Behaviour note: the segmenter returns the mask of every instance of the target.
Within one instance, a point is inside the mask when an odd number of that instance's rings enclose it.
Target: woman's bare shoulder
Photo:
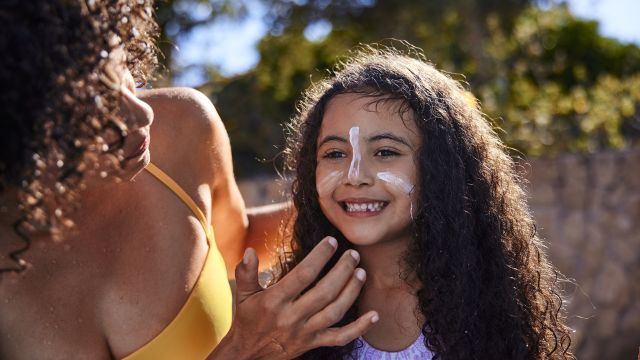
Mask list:
[[[166,149],[173,149],[180,152],[180,150],[193,154],[207,155],[206,150],[219,141],[218,136],[222,132],[226,137],[226,130],[214,106],[207,96],[197,90],[189,88],[162,88],[164,89],[143,90],[138,93],[139,98],[148,103],[154,109],[154,122],[152,126],[152,141]]]
[[[161,88],[163,89],[142,90],[137,93],[138,97],[149,104],[154,109],[155,119],[159,126],[164,126],[168,122],[172,123],[178,126],[190,128],[193,127],[200,130],[212,127],[221,121],[214,106],[207,96],[195,89],[189,88]]]
[[[174,175],[178,172],[185,172],[198,179],[210,184],[226,176],[226,172],[219,171],[232,165],[226,163],[231,161],[229,139],[224,125],[214,106],[208,97],[199,91],[191,88],[162,88],[164,89],[143,90],[138,93],[139,98],[149,104],[154,109],[154,121],[151,127],[151,145],[152,161]],[[229,156],[223,156],[228,152]]]

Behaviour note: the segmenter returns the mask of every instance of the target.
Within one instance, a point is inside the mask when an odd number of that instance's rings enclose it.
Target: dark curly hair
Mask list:
[[[418,156],[418,208],[414,209],[415,235],[404,258],[404,269],[414,271],[421,284],[417,311],[426,319],[422,327],[426,345],[435,355],[434,359],[571,359],[569,328],[565,325],[557,274],[545,256],[543,242],[538,238],[514,162],[473,99],[458,82],[429,65],[418,50],[413,49],[403,52],[390,48],[362,47],[327,79],[314,84],[305,94],[290,126],[286,153],[288,170],[293,174],[292,197],[298,214],[293,221],[291,247],[283,254],[279,278],[300,262],[323,237],[330,235],[339,240],[338,252],[323,274],[335,264],[341,253],[353,246],[321,212],[315,180],[317,141],[326,105],[338,94],[353,93],[370,98],[374,101],[391,99],[401,101],[400,115],[412,111],[423,140]],[[302,359],[347,359],[356,345],[355,341],[346,346],[318,348],[301,355]],[[337,325],[343,325],[357,318],[355,304]]]
[[[9,254],[17,266],[0,271],[22,270],[25,266],[18,256],[29,248],[29,231],[35,229],[47,231],[55,238],[72,225],[65,215],[72,210],[77,191],[82,185],[83,175],[92,170],[98,156],[107,155],[110,165],[101,176],[116,173],[121,168],[122,157],[119,150],[126,134],[125,117],[129,115],[121,109],[121,99],[118,85],[105,80],[105,66],[112,50],[123,47],[127,57],[128,67],[137,83],[145,83],[156,65],[157,60],[154,42],[157,32],[157,26],[153,19],[153,5],[151,0],[130,0],[108,1],[82,0],[5,0],[0,3],[0,22],[3,28],[0,38],[0,51],[3,55],[0,66],[0,82],[3,86],[0,101],[0,194],[10,188],[17,189],[18,196],[15,204],[0,204],[4,207],[17,205],[22,215],[13,227],[24,241],[24,246]]]

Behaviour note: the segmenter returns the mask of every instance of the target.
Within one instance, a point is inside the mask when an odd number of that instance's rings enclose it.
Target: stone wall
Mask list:
[[[570,326],[574,329],[573,347],[579,360],[612,359],[635,359],[640,345],[640,150],[633,150],[529,159],[529,165],[521,166],[528,181],[527,188],[530,195],[529,203],[536,219],[539,232],[548,244],[548,253],[554,264],[570,281],[564,282]],[[240,187],[248,205],[260,205],[282,200],[282,184],[266,178],[247,181],[240,181]]]
[[[568,278],[574,280],[564,285],[568,302],[569,325],[575,330],[573,341],[578,359],[635,359],[640,345],[640,150],[580,155],[565,155],[553,158],[530,159],[530,167],[528,171],[530,202],[541,236],[548,241],[548,252],[555,266]]]

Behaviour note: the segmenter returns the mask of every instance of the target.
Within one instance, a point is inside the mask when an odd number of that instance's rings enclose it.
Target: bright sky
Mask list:
[[[616,38],[624,42],[633,42],[640,45],[640,23],[637,18],[640,14],[640,0],[569,0],[568,2],[571,10],[578,16],[585,18],[594,19],[598,20],[600,24],[600,32],[606,36]]]
[[[261,20],[266,11],[260,0],[253,0],[254,4],[249,7],[249,15],[245,21],[241,23],[223,19],[212,26],[196,30],[187,38],[179,42],[179,50],[176,55],[175,59],[178,65],[185,65],[195,63],[207,63],[218,67],[221,73],[225,75],[233,75],[247,71],[257,64],[259,57],[256,47],[259,40],[267,31],[266,27]],[[640,0],[567,0],[572,11],[579,17],[598,20],[600,24],[600,32],[606,36],[616,38],[623,42],[632,42],[640,45],[640,22],[637,18],[640,14]],[[188,71],[183,75],[175,80],[176,85],[196,86],[202,83],[205,79],[204,75],[193,71]],[[311,36],[319,36],[327,29],[319,26],[317,30],[318,34],[307,34]]]

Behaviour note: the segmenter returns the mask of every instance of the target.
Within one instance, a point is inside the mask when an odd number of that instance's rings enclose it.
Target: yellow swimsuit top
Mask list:
[[[153,360],[172,359],[199,360],[204,359],[208,356],[227,333],[231,325],[232,317],[232,297],[224,261],[215,243],[213,229],[206,219],[205,215],[191,198],[178,184],[159,168],[150,163],[146,168],[148,172],[158,179],[180,198],[191,210],[205,230],[209,248],[202,270],[187,300],[173,320],[154,338],[141,348],[123,359],[128,360]]]

